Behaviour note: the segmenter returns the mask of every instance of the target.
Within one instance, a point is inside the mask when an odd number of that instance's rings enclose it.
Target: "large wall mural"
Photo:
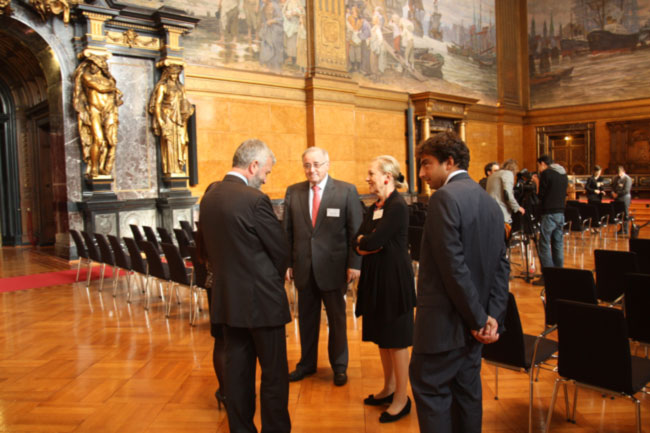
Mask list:
[[[487,104],[496,104],[496,30],[493,0],[346,0],[346,18],[348,53],[348,69],[353,79],[363,85],[415,93],[430,90],[476,98]],[[163,5],[174,7],[201,19],[196,29],[184,39],[185,55],[189,63],[211,66],[219,66],[279,73],[298,76],[304,75],[307,65],[307,41],[305,11],[305,0],[166,0]],[[163,1],[145,0],[129,0],[128,3],[155,8],[162,6]]]
[[[650,97],[650,76],[647,72],[650,64],[650,0],[528,0],[528,32],[531,108],[540,108]]]
[[[348,48],[348,69],[354,78],[362,84],[404,90],[414,93],[429,90],[478,98],[482,103],[495,104],[497,95],[496,40],[496,26],[493,0],[365,0],[347,1],[346,19]]]
[[[305,0],[167,0],[163,1],[149,0],[128,0],[128,3],[153,8],[164,6],[176,8],[201,20],[194,31],[184,38],[185,58],[189,63],[208,66],[220,66],[293,75],[304,75],[307,65],[307,49],[305,11]]]

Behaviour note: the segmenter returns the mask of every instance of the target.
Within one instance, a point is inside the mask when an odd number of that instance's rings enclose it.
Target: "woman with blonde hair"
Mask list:
[[[378,393],[369,395],[363,403],[372,406],[389,405],[381,415],[379,421],[383,423],[397,421],[411,411],[411,401],[407,395],[409,355],[408,347],[412,345],[415,298],[413,273],[408,248],[408,225],[409,221],[408,206],[396,189],[407,187],[397,161],[391,156],[379,156],[371,162],[366,179],[370,192],[378,198],[367,212],[355,240],[357,253],[363,256],[355,314],[363,317],[362,339],[378,344],[384,375],[384,386]]]

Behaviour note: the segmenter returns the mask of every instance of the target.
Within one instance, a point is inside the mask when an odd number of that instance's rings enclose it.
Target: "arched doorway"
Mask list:
[[[3,103],[0,123],[2,154],[0,158],[2,181],[1,193],[2,231],[2,245],[17,245],[31,243],[35,245],[51,245],[55,243],[56,232],[67,231],[67,211],[55,200],[55,185],[65,183],[65,162],[61,126],[61,74],[52,50],[38,34],[24,24],[12,19],[5,19],[6,26],[0,31],[0,99]],[[63,188],[62,202],[66,203],[66,194]]]

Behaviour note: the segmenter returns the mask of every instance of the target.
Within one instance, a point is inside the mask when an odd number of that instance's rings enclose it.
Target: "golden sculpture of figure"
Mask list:
[[[152,94],[149,103],[149,111],[152,115],[154,133],[160,137],[160,141],[162,160],[162,170],[164,175],[169,176],[185,174],[185,168],[187,161],[189,139],[187,131],[187,121],[194,111],[193,107],[187,99],[184,85],[179,81],[179,76],[182,71],[182,66],[178,65],[165,66],[161,77]]]
[[[73,101],[74,107],[78,114],[78,124],[83,152],[83,160],[87,164],[86,175],[92,178],[96,178],[100,175],[110,175],[112,171],[117,141],[118,125],[118,106],[122,105],[122,92],[116,88],[116,79],[110,74],[105,58],[93,55],[89,55],[75,70],[74,79],[75,83]]]
[[[70,5],[83,3],[83,0],[29,0],[30,4],[35,8],[40,15],[44,22],[50,14],[56,15],[63,14],[63,20],[65,24],[68,24],[70,19]]]

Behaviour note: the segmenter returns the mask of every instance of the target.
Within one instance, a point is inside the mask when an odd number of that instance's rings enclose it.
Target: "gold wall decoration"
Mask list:
[[[186,176],[188,156],[188,146],[189,140],[187,128],[187,120],[193,114],[194,110],[186,95],[185,87],[180,81],[179,77],[183,70],[183,66],[174,62],[163,61],[158,64],[164,67],[162,74],[150,98],[148,108],[152,118],[153,129],[155,134],[160,137],[162,171],[165,176],[172,177]]]
[[[112,171],[117,143],[118,121],[118,107],[123,104],[122,93],[116,86],[116,81],[110,72],[106,61],[108,53],[104,56],[91,54],[82,61],[75,71],[74,76],[74,85],[73,104],[78,116],[78,125],[82,148],[83,159],[87,166],[86,171],[86,176],[93,179],[110,176]]]
[[[11,4],[11,0],[0,0],[0,15],[9,15],[12,13]]]
[[[160,41],[158,38],[139,35],[134,29],[129,29],[123,32],[107,30],[106,35],[108,42],[118,45],[127,46],[131,48],[138,48],[154,50],[158,50],[160,47]]]
[[[70,20],[70,9],[72,5],[83,3],[85,0],[29,0],[29,2],[36,10],[44,21],[51,15],[58,15],[63,14],[63,20],[65,24],[68,24]]]

